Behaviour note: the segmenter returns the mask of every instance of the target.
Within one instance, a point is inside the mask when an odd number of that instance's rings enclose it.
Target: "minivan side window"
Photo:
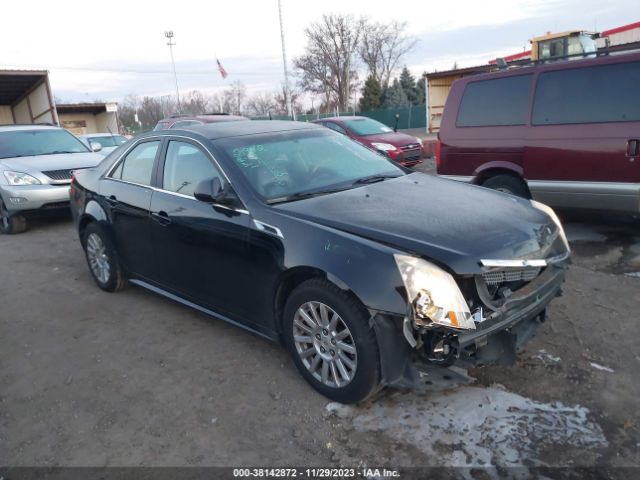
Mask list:
[[[523,125],[527,123],[528,116],[529,96],[532,79],[532,74],[527,74],[467,83],[462,99],[458,113],[456,124],[459,127],[503,126]]]
[[[640,121],[640,62],[624,63],[553,71],[540,74],[538,78],[534,101],[532,120],[533,125],[546,125]]]
[[[134,147],[120,163],[110,176],[112,178],[142,185],[151,185],[152,172],[156,154],[160,145],[160,140],[144,142]]]

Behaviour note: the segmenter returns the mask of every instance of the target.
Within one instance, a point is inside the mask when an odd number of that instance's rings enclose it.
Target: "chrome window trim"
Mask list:
[[[106,173],[103,174],[102,178],[107,178],[118,181],[118,180],[123,181],[122,180],[111,177],[113,172],[130,152],[136,147],[142,143],[144,143],[147,141],[158,141],[162,142],[162,136],[152,136],[150,137],[146,137],[137,141],[132,143],[118,158]],[[122,181],[125,183],[129,183],[137,185],[141,185],[132,182]]]
[[[279,228],[260,221],[254,218],[253,221],[256,228],[262,232],[272,235],[274,235],[274,233],[268,230],[268,229],[272,229],[275,233],[275,236],[279,237],[283,239],[284,239],[284,236]]]

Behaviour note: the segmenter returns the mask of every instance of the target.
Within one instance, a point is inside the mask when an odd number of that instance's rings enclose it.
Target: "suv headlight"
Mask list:
[[[534,200],[530,200],[532,206],[537,209],[547,214],[553,221],[559,229],[559,234],[568,252],[570,252],[570,246],[563,227],[560,220],[553,209],[547,205]]]
[[[388,151],[393,151],[397,149],[397,147],[393,145],[386,143],[379,143],[373,142],[372,145],[375,149],[387,152]]]
[[[34,185],[41,184],[39,180],[32,176],[25,173],[20,172],[8,171],[3,171],[4,175],[9,185],[16,186]]]
[[[437,324],[442,326],[463,329],[476,329],[467,304],[457,284],[451,275],[435,265],[422,259],[408,255],[395,254],[394,257],[407,292],[408,300],[411,304],[414,312],[414,321],[419,325]]]
[[[421,146],[423,145],[422,139],[418,137],[415,137],[416,142]]]

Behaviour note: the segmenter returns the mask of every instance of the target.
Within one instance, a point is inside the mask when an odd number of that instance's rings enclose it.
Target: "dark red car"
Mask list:
[[[437,169],[440,175],[481,185],[543,202],[556,207],[640,214],[640,53],[635,52],[541,64],[463,78],[454,82],[444,109],[436,156]]]
[[[395,131],[382,123],[367,117],[355,116],[343,116],[341,117],[333,117],[316,120],[312,123],[317,123],[343,134],[374,150],[379,151],[401,165],[408,167],[421,163],[424,156],[422,139]]]
[[[209,113],[211,114],[197,115],[176,114],[161,120],[157,124],[154,128],[154,131],[168,129],[175,129],[189,126],[206,124],[209,123],[233,121],[238,121],[249,120],[248,118],[241,116],[231,115],[224,113]]]

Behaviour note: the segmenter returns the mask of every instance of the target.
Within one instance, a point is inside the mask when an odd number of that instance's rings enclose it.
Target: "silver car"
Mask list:
[[[69,186],[73,170],[94,167],[105,158],[101,155],[94,153],[84,144],[69,132],[59,127],[39,125],[0,125],[0,232],[9,234],[22,232],[27,229],[27,218],[33,214],[46,211],[69,209]]]
[[[95,152],[99,152],[101,155],[105,156],[122,144],[126,143],[128,140],[125,136],[117,134],[105,133],[97,133],[93,134],[79,135],[78,137]]]

